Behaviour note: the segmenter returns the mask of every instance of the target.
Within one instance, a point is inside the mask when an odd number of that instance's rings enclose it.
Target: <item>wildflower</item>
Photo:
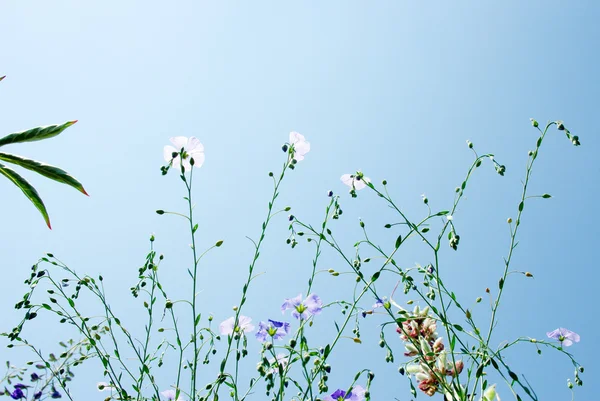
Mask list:
[[[26,387],[25,386],[21,384],[17,384],[13,387],[15,387],[14,391],[11,393],[10,394],[11,398],[16,400],[24,398],[26,398],[24,393],[22,389]]]
[[[190,159],[193,158],[195,167],[201,167],[205,160],[204,151],[204,147],[197,138],[193,137],[189,138],[180,136],[170,138],[171,143],[175,146],[168,145],[164,147],[164,159],[168,162],[172,162],[172,166],[178,170],[180,167],[182,157],[180,153],[183,148],[183,165],[185,170],[187,171],[191,170],[191,166]]]
[[[565,328],[559,328],[555,330],[547,333],[547,337],[549,338],[558,340],[562,345],[567,346],[571,346],[575,342],[580,342],[580,336],[576,333],[569,330]]]
[[[172,401],[184,401],[183,398],[182,399],[180,395],[177,399],[175,399],[176,395],[176,390],[172,389],[171,389],[161,392],[161,393],[167,400]]]
[[[484,392],[482,401],[494,401],[495,398],[497,401],[501,401],[496,391],[496,384],[494,384],[486,389],[486,391]]]
[[[376,298],[376,302],[377,303],[373,304],[372,309],[376,309],[384,306],[385,301],[387,297],[382,298],[384,299],[380,298]]]
[[[39,376],[36,372],[32,372],[34,373],[31,373],[31,381],[34,382],[38,380],[39,380],[40,377]]]
[[[310,150],[310,143],[305,140],[305,137],[297,132],[290,132],[289,141],[292,146],[292,152],[293,150],[292,158],[298,161],[303,161],[304,157]]]
[[[259,322],[259,328],[256,337],[259,341],[263,342],[267,340],[267,336],[275,340],[282,338],[289,333],[290,329],[290,324],[286,322],[280,322],[269,319],[267,323],[265,322]]]
[[[252,319],[246,316],[240,315],[238,319],[238,326],[235,325],[235,318],[231,317],[228,319],[222,322],[219,326],[220,333],[223,335],[230,335],[234,333],[243,333],[250,332],[254,330],[254,325],[251,324]]]
[[[322,401],[342,401],[346,400],[355,401],[361,401],[365,399],[366,390],[359,385],[355,385],[349,393],[346,393],[346,391],[341,389],[336,390],[335,392],[330,395],[326,396]]]
[[[292,316],[298,319],[307,319],[311,315],[316,315],[320,313],[322,309],[322,302],[320,298],[315,294],[311,294],[302,302],[302,294],[300,294],[296,297],[291,299],[286,299],[281,308],[282,312],[288,309],[293,309]]]
[[[340,179],[344,184],[348,186],[353,190],[360,190],[366,187],[366,184],[370,183],[370,178],[362,176],[362,173],[360,173],[356,175],[350,174],[346,174],[342,175]]]
[[[272,367],[277,362],[278,366],[270,369],[270,372],[274,374],[279,372],[279,366],[280,366],[284,371],[287,366],[289,362],[289,358],[282,353],[278,353],[275,358],[272,358],[268,360]]]

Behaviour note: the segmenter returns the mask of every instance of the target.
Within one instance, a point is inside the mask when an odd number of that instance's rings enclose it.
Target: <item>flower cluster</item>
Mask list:
[[[6,389],[6,395],[9,395],[12,399],[17,400],[24,399],[28,399],[28,391],[32,386],[27,385],[20,383],[16,383],[12,392]],[[47,397],[54,399],[62,398],[62,395],[53,385],[51,391],[47,393]],[[31,400],[37,400],[41,399],[44,394],[41,390],[33,393]],[[32,378],[33,382],[34,375],[37,376],[37,374],[33,373]],[[1,391],[0,395],[2,395]]]
[[[407,372],[415,375],[419,389],[428,395],[431,396],[440,390],[440,380],[446,376],[457,376],[463,371],[464,363],[460,360],[453,362],[447,360],[447,355],[445,351],[442,337],[439,337],[436,331],[437,327],[436,320],[429,316],[429,308],[427,307],[421,310],[417,305],[410,316],[397,329],[401,339],[405,342],[405,356],[415,357],[415,364],[411,364],[407,366]]]

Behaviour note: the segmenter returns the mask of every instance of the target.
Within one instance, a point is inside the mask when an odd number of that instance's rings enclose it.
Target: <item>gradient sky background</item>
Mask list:
[[[392,196],[406,213],[416,219],[427,213],[419,195],[426,193],[434,210],[448,209],[473,157],[464,143],[469,138],[480,153],[492,152],[507,168],[506,177],[499,177],[487,163],[476,174],[454,219],[461,236],[460,251],[443,250],[445,280],[470,308],[486,287],[496,288],[508,246],[507,216],[515,217],[528,150],[534,147],[537,136],[528,119],[561,120],[581,139],[582,147],[572,147],[562,133],[552,130],[544,144],[534,172],[530,194],[551,193],[553,199],[528,201],[513,268],[533,272],[535,280],[510,275],[495,343],[522,335],[540,338],[560,325],[580,333],[582,341],[569,349],[587,369],[575,399],[593,400],[594,378],[600,374],[595,344],[598,327],[597,316],[598,167],[598,56],[600,4],[594,1],[413,2],[405,1],[200,2],[116,1],[4,1],[0,6],[0,74],[8,77],[0,84],[1,134],[78,118],[78,123],[53,140],[11,146],[4,149],[60,166],[82,181],[90,195],[88,199],[70,188],[24,172],[44,198],[54,227],[48,230],[38,212],[9,181],[1,180],[2,206],[0,216],[2,252],[1,331],[10,330],[23,315],[11,308],[27,289],[22,284],[33,262],[50,251],[80,273],[103,274],[112,302],[134,333],[143,331],[142,308],[128,293],[148,250],[148,235],[156,233],[156,249],[167,257],[160,270],[170,293],[184,298],[190,291],[185,272],[191,258],[184,221],[154,214],[155,209],[184,211],[182,184],[174,174],[161,178],[162,149],[172,135],[197,136],[206,147],[206,162],[196,176],[196,211],[200,224],[199,249],[225,239],[223,247],[209,256],[202,268],[200,302],[205,313],[213,313],[217,322],[230,316],[239,296],[253,248],[246,235],[257,238],[272,188],[267,172],[278,170],[285,157],[279,149],[294,129],[310,140],[313,149],[284,182],[279,206],[292,205],[295,216],[320,225],[329,188],[341,195],[344,216],[333,228],[347,251],[360,236],[358,217],[363,218],[375,240],[390,250],[399,232],[382,228],[385,223],[397,221],[377,198],[366,191],[351,200],[338,177],[361,168],[375,183],[387,178]],[[292,251],[285,245],[287,222],[283,214],[271,225],[257,270],[267,272],[251,288],[246,313],[257,321],[280,317],[281,300],[305,291],[313,250],[304,243]],[[374,369],[373,400],[410,400],[407,381],[396,372],[403,359],[401,343],[388,336],[396,347],[395,364],[384,364],[385,352],[377,347],[379,318],[363,321],[363,345],[345,341],[334,359],[330,388],[346,387],[360,368]],[[547,351],[540,356],[526,344],[505,355],[517,372],[526,373],[541,400],[569,400],[566,380],[574,374],[567,357]],[[104,399],[93,386],[102,379],[100,363],[93,362],[80,369],[72,388],[77,399]],[[24,334],[50,352],[56,341],[74,335],[41,318]],[[352,278],[321,276],[314,290],[327,302],[350,297]],[[331,309],[318,318],[310,335],[316,346],[331,340],[337,311]],[[431,261],[416,240],[395,259],[404,267]],[[4,348],[8,341],[0,338],[0,359],[24,364],[28,355]],[[344,269],[340,260],[326,250],[321,268]],[[245,366],[254,373],[257,347],[254,341]],[[485,324],[485,302],[472,310]],[[165,389],[172,383],[170,370],[160,376]],[[498,385],[503,400],[512,399],[507,387]],[[379,284],[383,294],[395,286],[392,281]],[[199,382],[208,384],[214,377],[206,373]],[[407,298],[397,293],[396,300],[403,304]]]

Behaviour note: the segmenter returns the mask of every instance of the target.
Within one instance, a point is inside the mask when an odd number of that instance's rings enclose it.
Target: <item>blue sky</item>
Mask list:
[[[196,197],[202,247],[223,238],[225,246],[209,256],[203,266],[201,304],[219,320],[227,318],[237,301],[253,248],[245,236],[257,237],[272,187],[266,173],[279,170],[284,156],[279,149],[293,129],[311,141],[312,151],[283,184],[280,206],[291,205],[294,215],[319,225],[330,189],[342,195],[344,217],[337,225],[341,241],[349,252],[360,235],[357,218],[361,217],[381,244],[391,249],[398,234],[381,228],[392,216],[371,193],[352,200],[339,180],[340,175],[361,169],[376,182],[387,179],[395,202],[414,219],[426,213],[419,196],[426,193],[435,209],[447,209],[473,158],[464,142],[471,139],[480,153],[492,152],[508,168],[504,178],[489,168],[478,171],[454,220],[462,234],[459,252],[443,251],[447,280],[465,300],[473,299],[498,282],[508,245],[507,217],[515,217],[527,155],[537,139],[528,118],[545,121],[561,119],[583,142],[577,149],[555,130],[548,137],[534,170],[531,193],[551,193],[553,198],[528,202],[514,268],[533,272],[533,281],[511,275],[496,342],[521,334],[539,338],[560,325],[578,332],[583,340],[570,349],[587,369],[576,398],[592,399],[591,382],[600,369],[594,348],[597,271],[596,267],[598,166],[595,162],[599,144],[594,125],[599,89],[597,74],[600,5],[592,1],[435,2],[380,1],[374,2],[342,1],[267,2],[145,2],[5,1],[0,7],[0,74],[8,77],[0,84],[1,132],[6,134],[35,126],[79,119],[78,123],[53,140],[10,146],[7,150],[63,167],[84,183],[90,197],[28,173],[49,209],[54,229],[49,232],[38,213],[8,181],[0,182],[3,197],[0,216],[4,291],[0,292],[4,332],[21,317],[12,307],[26,289],[21,284],[31,265],[45,252],[51,251],[79,272],[104,275],[114,307],[132,316],[130,326],[143,330],[143,321],[134,316],[142,309],[128,294],[148,248],[149,233],[157,235],[156,248],[165,255],[165,284],[183,297],[190,292],[184,271],[190,259],[186,229],[180,220],[155,215],[155,209],[184,210],[182,186],[176,176],[161,177],[162,149],[172,135],[197,136],[206,147],[206,162],[197,175]],[[304,290],[313,250],[305,244],[292,251],[285,244],[288,223],[283,216],[272,225],[257,269],[266,272],[252,288],[247,313],[257,321],[278,315],[281,301]],[[395,364],[384,364],[376,330],[364,330],[364,344],[345,343],[335,361],[341,364],[330,380],[351,380],[358,368],[370,367],[377,373],[372,399],[409,399],[406,383],[395,370],[402,357],[399,341]],[[531,380],[541,399],[569,399],[566,378],[573,374],[566,358],[524,347],[506,357]],[[323,278],[315,288],[327,303],[352,291],[352,280]],[[74,394],[87,397],[102,371],[91,364],[75,379]],[[430,261],[416,242],[400,255],[403,267]],[[28,334],[47,348],[60,338],[41,324],[40,331]],[[0,359],[25,360],[26,356],[1,348]],[[340,260],[326,253],[322,267],[342,268]],[[318,322],[324,330],[333,330],[332,310]],[[509,399],[508,389],[500,387],[504,399]]]

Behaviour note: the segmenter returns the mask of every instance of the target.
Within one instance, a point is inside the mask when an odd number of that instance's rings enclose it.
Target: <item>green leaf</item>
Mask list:
[[[13,170],[7,167],[0,163],[0,173],[6,177],[16,185],[34,205],[40,212],[44,218],[48,227],[51,229],[51,226],[48,214],[45,206],[36,189],[32,186],[26,180]]]
[[[1,78],[0,76],[0,81],[2,81],[5,77],[6,79],[6,76],[2,76]]]
[[[20,166],[26,169],[33,171],[50,179],[70,186],[76,189],[86,195],[88,195],[80,182],[63,170],[57,167],[34,160],[25,158],[17,155],[0,152],[0,160],[12,163]]]
[[[53,125],[38,127],[32,129],[11,134],[0,139],[0,146],[15,143],[37,141],[54,137],[58,135],[63,131],[77,122],[76,120],[57,125]]]
[[[402,242],[402,238],[403,237],[399,236],[398,237],[395,244],[395,248],[399,248]]]

